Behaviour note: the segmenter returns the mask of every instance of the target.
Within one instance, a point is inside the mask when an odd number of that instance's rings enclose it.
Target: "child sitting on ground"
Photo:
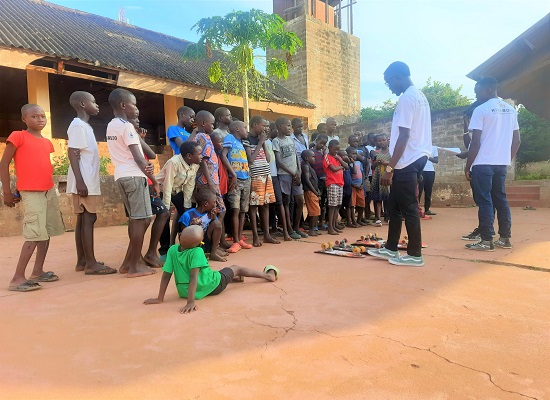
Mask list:
[[[37,104],[26,104],[21,108],[22,120],[27,126],[26,130],[12,132],[7,139],[4,153],[0,162],[0,178],[2,183],[4,204],[9,207],[14,207],[17,202],[22,201],[24,207],[23,226],[23,235],[25,239],[17,265],[15,273],[9,285],[9,290],[23,292],[36,290],[41,288],[40,282],[51,282],[59,279],[57,275],[51,271],[44,272],[43,267],[51,236],[61,235],[65,231],[59,207],[58,198],[54,187],[53,176],[53,167],[50,160],[50,153],[54,153],[54,148],[50,140],[40,134],[47,122],[45,111]],[[17,180],[16,184],[17,188],[14,194],[11,189],[9,167],[13,158]],[[30,279],[25,279],[25,270],[36,248],[37,253]]]
[[[305,150],[301,153],[302,163],[302,179],[305,201],[308,214],[309,232],[309,236],[317,236],[321,234],[314,229],[316,226],[320,213],[319,199],[320,195],[319,185],[317,175],[312,166],[315,162],[315,156],[312,150]]]
[[[182,216],[179,221],[184,231],[188,226],[197,225],[201,226],[205,233],[204,242],[201,246],[206,253],[210,253],[210,260],[223,262],[227,261],[224,257],[228,255],[225,251],[219,249],[219,245],[221,236],[221,222],[217,217],[215,212],[216,202],[216,194],[207,188],[203,188],[196,193],[195,199],[198,206],[185,212]]]
[[[371,152],[373,161],[372,163],[373,175],[371,189],[371,199],[373,200],[375,209],[375,221],[374,226],[381,227],[382,225],[381,217],[382,209],[382,205],[386,203],[389,197],[390,190],[390,186],[382,185],[380,181],[391,159],[391,155],[388,146],[388,138],[386,134],[381,134],[376,136],[376,141],[378,150]]]
[[[199,247],[203,238],[204,230],[197,226],[191,226],[182,232],[179,246],[175,245],[171,247],[168,253],[166,262],[163,267],[163,274],[161,280],[158,297],[145,300],[143,304],[158,304],[163,302],[166,291],[173,273],[180,298],[188,298],[186,306],[180,309],[180,313],[190,313],[197,310],[195,299],[199,300],[207,296],[219,295],[229,283],[235,281],[235,277],[241,277],[236,281],[242,281],[243,277],[261,278],[272,283],[277,280],[279,272],[276,267],[269,265],[265,267],[263,272],[245,267],[236,266],[226,267],[219,271],[211,270],[203,250]]]

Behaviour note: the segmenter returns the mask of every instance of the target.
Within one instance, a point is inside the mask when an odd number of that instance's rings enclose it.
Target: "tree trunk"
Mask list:
[[[248,84],[248,78],[246,70],[243,74],[243,94],[242,92],[243,100],[243,104],[244,122],[248,131],[249,127],[249,105]]]

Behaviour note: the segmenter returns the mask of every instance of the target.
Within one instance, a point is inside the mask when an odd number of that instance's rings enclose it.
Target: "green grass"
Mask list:
[[[541,180],[550,179],[550,161],[541,161],[527,164],[525,167],[516,171],[516,180]]]

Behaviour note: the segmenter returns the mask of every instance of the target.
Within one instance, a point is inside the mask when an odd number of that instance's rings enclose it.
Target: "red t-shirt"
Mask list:
[[[341,166],[340,162],[334,157],[329,154],[326,154],[323,160],[323,166],[326,177],[326,181],[325,182],[327,187],[330,185],[335,184],[339,186],[344,186],[344,182],[343,169],[336,172],[334,172],[329,168],[329,164],[337,167]]]
[[[22,131],[15,131],[10,134],[7,141],[13,144],[17,149],[14,156],[15,168],[17,179],[16,186],[19,191],[47,191],[54,186],[53,177],[53,166],[50,159],[50,153],[54,153],[54,147],[49,139],[42,137],[37,137],[24,130]]]
[[[219,177],[219,185],[220,193],[222,196],[228,193],[228,174],[226,169],[224,165],[220,162],[218,171]]]

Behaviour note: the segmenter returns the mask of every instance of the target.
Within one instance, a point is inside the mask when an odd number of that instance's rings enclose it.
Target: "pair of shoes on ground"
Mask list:
[[[382,227],[383,225],[381,220],[377,220],[373,225],[375,227]]]
[[[309,235],[299,229],[300,230],[289,232],[289,236],[293,239],[296,240],[309,237]]]
[[[370,255],[379,258],[388,260],[391,264],[395,265],[404,266],[421,267],[425,265],[424,260],[422,256],[417,257],[406,254],[407,255],[400,255],[398,251],[392,251],[385,248],[378,249],[370,249],[366,252]]]
[[[512,245],[509,238],[504,238],[500,237],[497,241],[488,240],[490,241],[479,240],[478,242],[470,244],[466,244],[465,247],[466,249],[480,251],[486,251],[491,252],[495,251],[495,247],[506,249],[511,249]]]
[[[252,249],[253,246],[241,240],[237,243],[233,243],[229,249],[226,251],[229,253],[236,253],[242,249]]]
[[[431,211],[432,210],[427,210],[423,213],[426,215],[432,216],[433,215],[437,215],[436,213]]]

